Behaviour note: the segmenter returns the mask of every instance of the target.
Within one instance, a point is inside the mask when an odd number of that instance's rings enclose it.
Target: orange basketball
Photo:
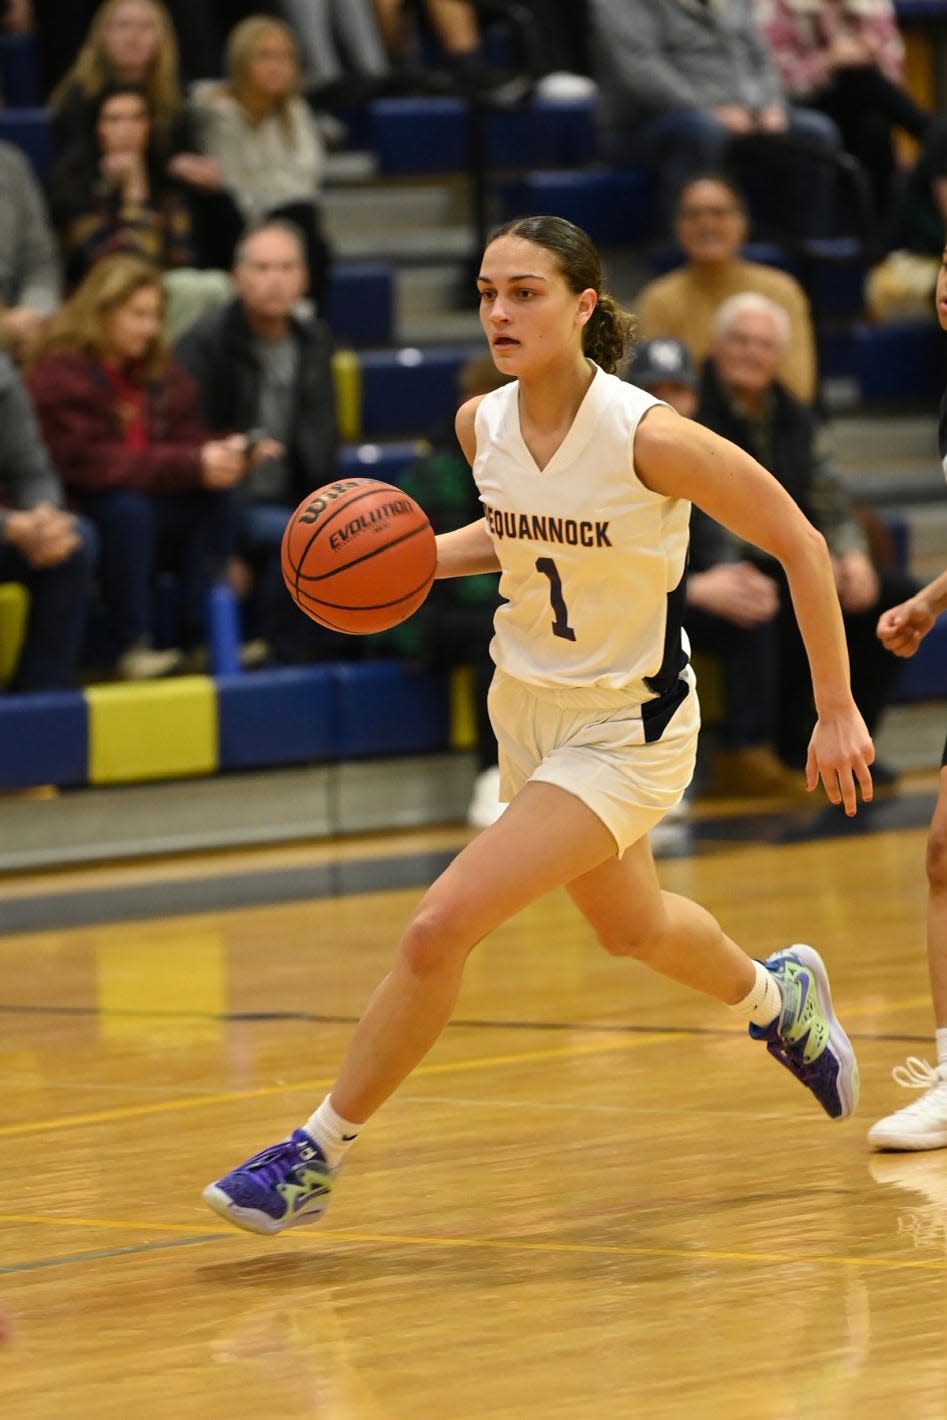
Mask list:
[[[426,598],[433,581],[436,564],[435,535],[423,510],[411,497],[390,484],[366,478],[350,478],[331,483],[311,493],[298,506],[286,526],[280,548],[283,578],[294,601],[310,618],[331,629],[350,634],[369,634],[393,627],[411,615]]]

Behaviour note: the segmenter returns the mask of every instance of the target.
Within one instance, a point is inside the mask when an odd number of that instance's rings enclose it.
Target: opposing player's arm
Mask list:
[[[871,794],[868,766],[874,757],[871,741],[851,694],[849,662],[843,621],[826,542],[774,477],[745,451],[697,424],[660,405],[649,410],[638,426],[634,447],[635,468],[642,482],[655,492],[693,502],[718,521],[778,559],[786,573],[797,621],[806,647],[819,720],[810,747],[806,781],[811,789],[821,774],[832,802],[844,801],[847,813],[855,812],[855,779],[868,799]]]
[[[435,576],[439,579],[500,570],[492,541],[482,518],[461,528],[437,536],[438,563]],[[482,396],[478,396],[462,404],[454,421],[457,437],[466,458],[472,467],[476,453],[475,417]]]

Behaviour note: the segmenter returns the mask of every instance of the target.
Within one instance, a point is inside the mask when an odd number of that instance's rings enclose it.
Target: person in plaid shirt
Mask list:
[[[896,169],[891,129],[900,128],[918,140],[923,138],[931,117],[903,87],[904,44],[898,30],[893,0],[762,0],[762,27],[785,90],[791,101],[820,109],[834,120],[841,132],[845,149],[862,163],[870,179],[878,221],[883,221],[890,208]]]

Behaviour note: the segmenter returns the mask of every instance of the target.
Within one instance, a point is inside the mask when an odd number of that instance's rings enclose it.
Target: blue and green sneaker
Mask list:
[[[274,1234],[292,1226],[316,1221],[326,1211],[337,1170],[331,1169],[318,1145],[303,1129],[296,1129],[288,1138],[259,1152],[204,1189],[203,1198],[212,1209],[237,1227],[259,1234]]]
[[[778,980],[783,1000],[782,1009],[774,1021],[764,1028],[750,1023],[749,1033],[753,1038],[766,1041],[768,1051],[810,1090],[831,1118],[844,1118],[851,1114],[857,1105],[859,1092],[859,1070],[853,1047],[833,1010],[827,971],[819,954],[809,945],[795,944],[768,957],[762,964]]]

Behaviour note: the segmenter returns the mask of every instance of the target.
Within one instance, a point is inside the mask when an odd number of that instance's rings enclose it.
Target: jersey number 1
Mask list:
[[[536,560],[535,568],[548,578],[550,583],[550,596],[554,617],[552,628],[554,635],[569,641],[575,641],[575,631],[568,623],[568,614],[562,591],[561,579],[554,560],[545,556]]]

